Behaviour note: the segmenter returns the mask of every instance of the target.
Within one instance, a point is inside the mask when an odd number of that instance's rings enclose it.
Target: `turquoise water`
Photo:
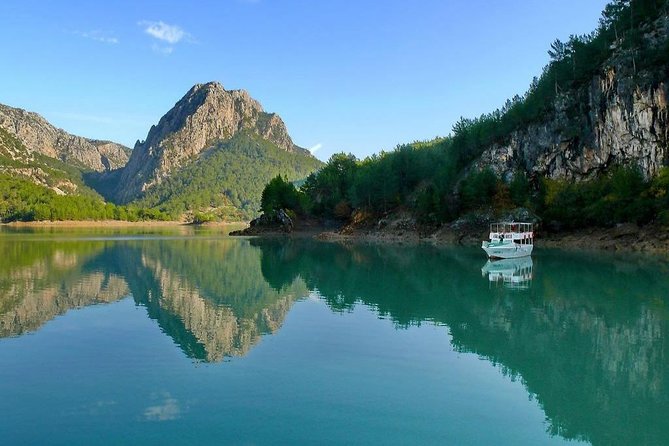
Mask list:
[[[662,259],[538,250],[531,261],[487,264],[481,249],[344,245],[295,240],[231,239],[214,229],[22,231],[4,229],[0,236],[0,437],[6,445],[143,444],[475,444],[533,445],[565,443],[607,445],[667,444],[669,437],[669,269]]]

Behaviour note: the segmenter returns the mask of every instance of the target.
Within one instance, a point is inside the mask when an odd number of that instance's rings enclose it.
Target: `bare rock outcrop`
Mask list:
[[[78,167],[102,172],[120,168],[124,166],[129,158],[130,149],[120,144],[108,141],[95,140],[69,134],[62,129],[58,129],[37,113],[0,104],[0,127],[18,139],[30,151],[54,158]]]
[[[621,48],[616,51],[589,84],[576,91],[567,91],[559,94],[546,117],[511,133],[505,142],[488,147],[474,164],[474,168],[489,167],[502,177],[509,177],[517,170],[523,170],[531,176],[578,181],[595,177],[614,165],[637,165],[646,178],[651,177],[669,161],[669,108],[669,76],[659,67],[652,67],[636,72],[633,56],[628,49]],[[665,16],[645,30],[643,48],[657,49],[666,43],[669,32],[669,19]]]

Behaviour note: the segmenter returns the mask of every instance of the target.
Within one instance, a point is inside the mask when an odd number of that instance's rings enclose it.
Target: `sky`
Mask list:
[[[116,141],[132,147],[196,83],[220,81],[226,89],[245,89],[269,111],[281,115],[295,143],[311,149],[322,161],[337,152],[350,152],[361,158],[403,143],[447,135],[459,117],[474,117],[501,107],[508,98],[523,93],[548,61],[547,50],[554,39],[594,31],[606,0],[333,0],[97,1],[1,0],[0,5],[0,103],[40,113],[53,124],[69,132],[86,137]]]

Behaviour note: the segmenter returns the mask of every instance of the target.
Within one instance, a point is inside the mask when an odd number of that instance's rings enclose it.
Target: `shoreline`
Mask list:
[[[669,254],[669,228],[652,225],[641,227],[631,224],[623,224],[610,228],[591,228],[575,231],[565,231],[557,233],[540,233],[535,240],[535,248],[553,248],[588,251],[627,252],[658,254]],[[325,228],[317,229],[312,227],[307,230],[296,229],[290,233],[274,228],[266,228],[249,233],[235,234],[262,238],[311,238],[326,242],[349,243],[371,243],[403,245],[431,244],[435,246],[479,246],[486,236],[486,231],[466,231],[443,227],[435,231],[423,234],[414,228],[405,230],[354,230]]]
[[[98,228],[129,227],[218,227],[231,226],[248,225],[248,222],[209,222],[202,224],[196,224],[179,221],[140,221],[134,222],[118,220],[68,220],[66,221],[39,221],[0,223],[0,227],[12,227],[17,228],[24,227],[28,228],[45,227],[80,228]]]
[[[142,221],[134,222],[114,220],[76,221],[41,221],[1,223],[0,228],[71,228],[75,229],[160,228],[224,228],[245,226],[246,228],[233,232],[232,236],[247,236],[265,238],[284,239],[309,238],[327,242],[350,243],[371,243],[403,245],[431,244],[435,246],[479,246],[486,235],[485,229],[468,230],[458,229],[446,226],[435,230],[421,232],[415,227],[373,229],[369,228],[364,229],[347,227],[339,228],[309,224],[302,228],[298,227],[291,232],[286,232],[278,228],[256,228],[249,232],[249,222],[209,222],[197,225],[181,221]],[[623,224],[610,228],[585,228],[580,230],[549,233],[539,233],[535,241],[535,248],[561,248],[575,250],[669,254],[669,228],[656,225],[638,226],[634,224]]]

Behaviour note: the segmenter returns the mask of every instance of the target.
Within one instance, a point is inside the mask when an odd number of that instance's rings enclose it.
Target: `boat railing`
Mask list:
[[[521,244],[533,244],[534,232],[533,223],[504,222],[506,223],[494,223],[490,225],[490,229],[489,240],[493,242],[504,242],[509,241]]]

